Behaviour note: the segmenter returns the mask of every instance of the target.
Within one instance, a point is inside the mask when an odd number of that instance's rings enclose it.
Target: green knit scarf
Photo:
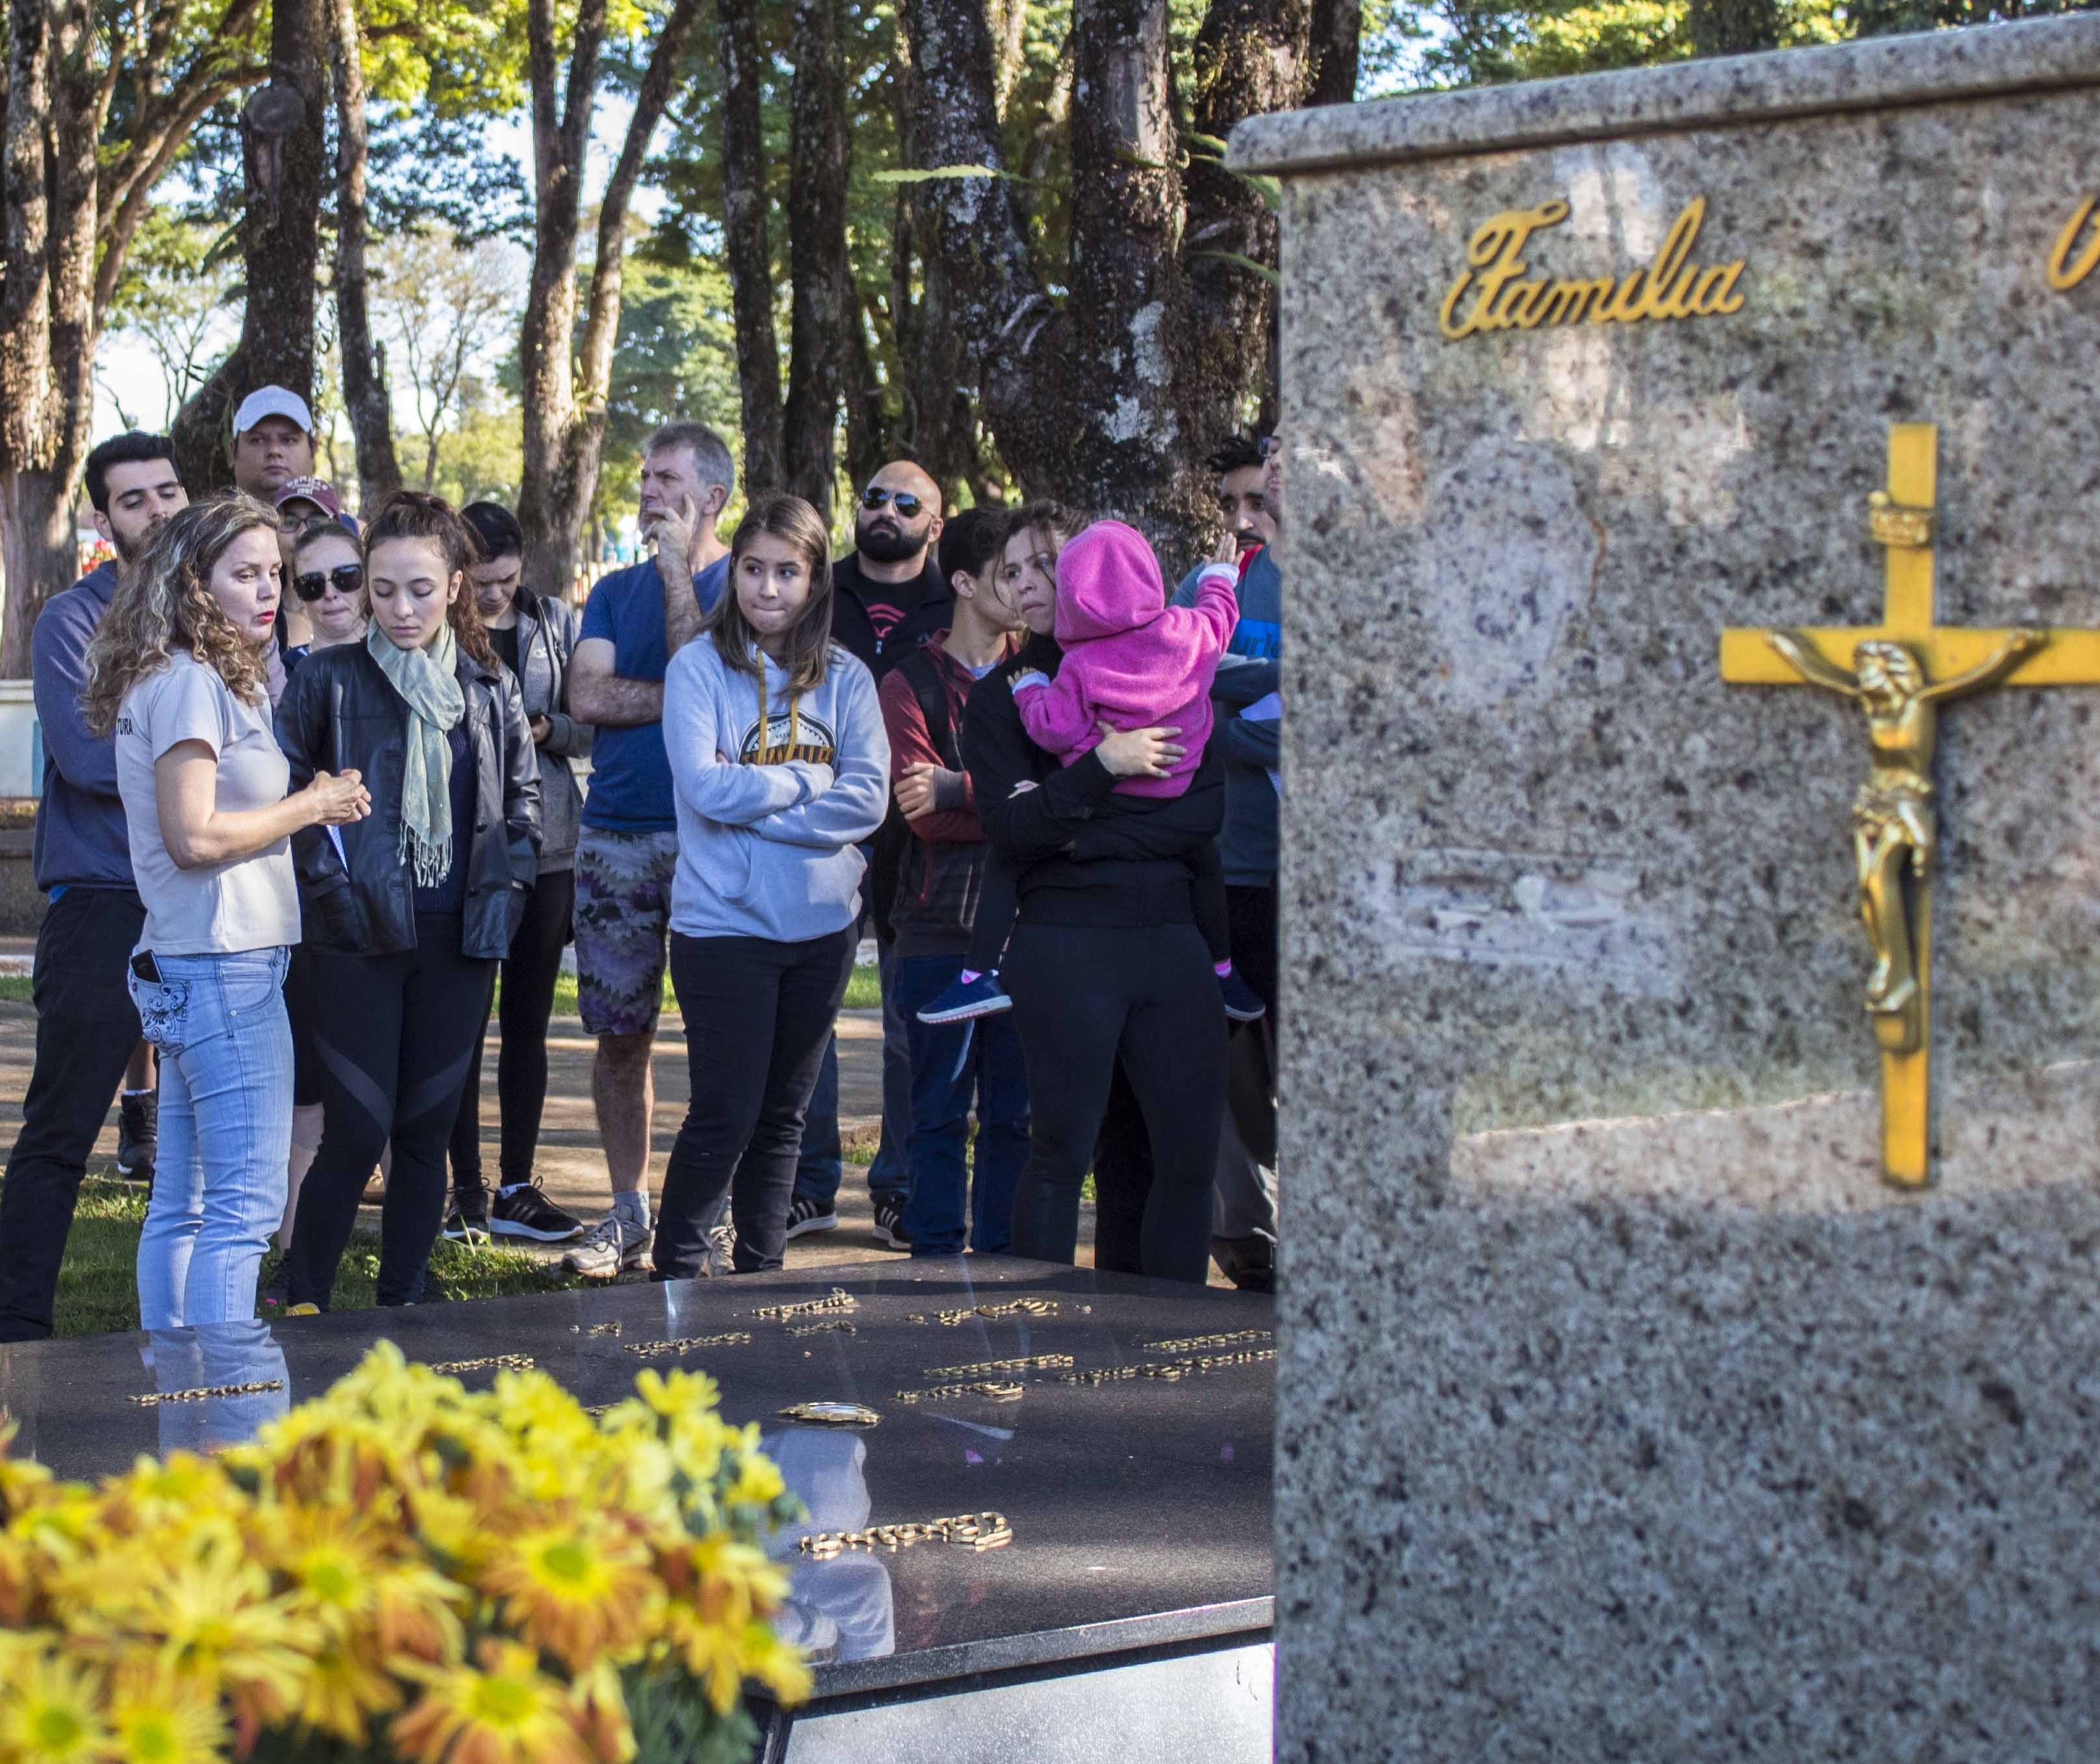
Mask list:
[[[451,750],[448,736],[465,714],[465,693],[456,675],[457,644],[450,625],[442,626],[436,642],[426,649],[403,650],[373,623],[368,631],[365,646],[409,710],[401,792],[401,857],[412,864],[417,885],[433,887],[443,881],[451,869],[453,838],[450,798]]]

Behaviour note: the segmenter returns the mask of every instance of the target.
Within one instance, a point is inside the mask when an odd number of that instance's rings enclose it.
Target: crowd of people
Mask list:
[[[651,555],[599,579],[581,609],[527,588],[527,537],[508,508],[398,491],[353,519],[316,470],[313,417],[295,393],[262,387],[234,415],[232,493],[191,504],[167,438],[131,431],[97,446],[85,471],[95,524],[116,557],[46,603],[33,630],[34,692],[46,753],[34,866],[50,903],[37,941],[35,1068],[0,1198],[0,1342],[47,1336],[79,1183],[115,1098],[121,1171],[152,1183],[137,1273],[143,1324],[160,1329],[249,1319],[270,1241],[284,1251],[264,1310],[325,1311],[368,1185],[382,1180],[378,1302],[416,1303],[437,1240],[502,1236],[565,1246],[564,1267],[599,1280],[646,1268],[659,1280],[780,1267],[788,1240],[837,1228],[842,1167],[836,1022],[864,939],[873,939],[883,1010],[883,1136],[868,1176],[877,1237],[916,1257],[988,1253],[1073,1262],[1091,1171],[1097,1267],[1201,1283],[1213,1258],[1242,1288],[1273,1285],[1280,597],[1274,555],[1281,466],[1273,440],[1234,436],[1212,458],[1226,536],[1172,590],[1141,533],[1049,502],[944,513],[938,486],[908,460],[887,464],[860,489],[846,556],[807,502],[751,485],[729,539],[720,534],[739,489],[729,447],[702,424],[671,423],[646,444],[638,513]],[[571,943],[611,1200],[593,1225],[554,1203],[535,1175],[556,988]],[[690,1098],[651,1205],[652,1055],[667,973],[685,1028]],[[483,1170],[482,1067],[492,1010],[498,1021],[496,1179]]]

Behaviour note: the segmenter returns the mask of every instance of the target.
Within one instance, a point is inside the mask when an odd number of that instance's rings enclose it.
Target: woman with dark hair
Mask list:
[[[832,594],[826,525],[806,502],[782,495],[755,502],[732,539],[729,584],[702,634],[675,654],[665,678],[664,727],[676,798],[679,842],[671,904],[670,971],[686,1030],[692,1098],[668,1161],[653,1253],[658,1279],[688,1278],[702,1272],[722,1195],[730,1193],[739,1273],[780,1267],[805,1115],[854,958],[864,860],[858,847],[884,820],[890,758],[876,687],[867,668],[830,640]]]
[[[476,608],[496,655],[516,678],[536,753],[542,833],[536,877],[501,973],[499,1055],[500,1186],[492,1200],[483,1175],[480,1137],[481,1071],[487,1021],[468,1071],[450,1142],[454,1202],[443,1228],[446,1237],[463,1240],[488,1232],[544,1242],[560,1241],[581,1235],[583,1222],[546,1199],[535,1182],[534,1164],[548,1085],[547,1035],[563,949],[572,936],[574,866],[583,798],[570,762],[590,754],[593,729],[568,715],[567,676],[577,637],[578,614],[565,600],[537,595],[523,584],[524,533],[512,511],[493,502],[478,502],[461,511],[479,542],[479,558],[468,570]]]
[[[360,769],[373,796],[372,817],[334,839],[316,832],[295,840],[294,852],[316,985],[326,1005],[317,1028],[325,1117],[320,1147],[306,1178],[289,1261],[290,1311],[325,1307],[366,1179],[384,1147],[394,1152],[382,1213],[377,1298],[382,1306],[415,1302],[443,1214],[446,1147],[468,1066],[486,1018],[494,965],[506,954],[537,869],[539,776],[517,683],[489,649],[465,575],[477,551],[472,533],[446,502],[430,495],[399,491],[382,503],[363,537],[372,623],[364,641],[309,656],[278,712],[278,734],[296,785],[320,769]]]
[[[1214,838],[1224,816],[1221,754],[1210,746],[1177,799],[1138,806],[1114,793],[1120,779],[1169,777],[1188,752],[1171,726],[1105,732],[1098,745],[1068,767],[1030,740],[1013,693],[1014,679],[1031,670],[1054,678],[1063,658],[1055,637],[1059,550],[1087,523],[1052,503],[1016,511],[1006,550],[1007,577],[1031,635],[1015,659],[979,680],[967,705],[963,745],[980,819],[993,848],[1017,869],[1020,906],[1003,974],[1029,1071],[1031,1148],[1016,1191],[1012,1253],[1068,1264],[1074,1260],[1081,1189],[1090,1164],[1097,1169],[1096,1267],[1201,1284],[1207,1276],[1212,1181],[1224,1107],[1225,1016],[1218,981],[1193,909],[1189,842]],[[1136,1153],[1136,1140],[1149,1141],[1149,1169]]]
[[[368,622],[360,542],[335,518],[322,514],[311,517],[291,539],[291,596],[305,607],[311,634],[310,642],[285,652],[285,665],[293,674],[311,653],[364,639]],[[288,1250],[303,1180],[320,1145],[323,1111],[315,1024],[320,1006],[313,978],[311,953],[302,941],[290,951],[285,991],[293,1046],[293,1127],[285,1206],[276,1241]],[[263,1295],[266,1309],[285,1303],[282,1268]]]
[[[356,773],[308,772],[288,795],[286,762],[271,732],[263,662],[280,607],[281,567],[273,518],[258,502],[239,496],[184,509],[158,531],[119,587],[90,648],[84,706],[89,728],[114,742],[118,782],[145,921],[128,983],[147,1037],[161,1055],[157,1178],[136,1258],[141,1317],[150,1330],[252,1319],[258,1268],[282,1208],[291,1129],[291,1043],[281,992],[289,945],[298,940],[300,916],[287,840],[300,830],[356,821],[368,800]]]

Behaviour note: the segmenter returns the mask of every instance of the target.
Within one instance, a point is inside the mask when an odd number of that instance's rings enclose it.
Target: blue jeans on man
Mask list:
[[[983,1253],[1009,1253],[1014,1193],[1030,1145],[1029,1085],[1020,1041],[1009,1015],[1001,1014],[946,1025],[922,1024],[915,1014],[955,982],[964,964],[961,957],[917,957],[899,960],[892,991],[905,1018],[909,1039],[911,1091],[908,1153],[911,1186],[902,1220],[914,1256],[954,1256],[968,1248]],[[970,1169],[968,1117],[974,1099],[977,1121],[973,1176]]]
[[[902,1205],[910,1185],[903,1142],[910,1115],[911,1063],[905,1023],[898,1014],[893,978],[897,962],[890,948],[878,943],[878,965],[884,1009],[882,1135],[867,1178],[872,1199],[891,1197]],[[842,1143],[839,1125],[839,1077],[836,1033],[827,1047],[808,1108],[793,1191],[795,1198],[810,1198],[828,1212],[833,1209],[842,1180]]]

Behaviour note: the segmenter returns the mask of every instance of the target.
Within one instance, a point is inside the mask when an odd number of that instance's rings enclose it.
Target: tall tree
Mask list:
[[[994,102],[994,47],[982,0],[910,0],[911,37],[920,86],[918,165],[928,170],[981,166],[986,175],[939,175],[919,187],[951,286],[955,324],[964,338],[983,415],[1006,462],[1027,489],[1132,519],[1176,560],[1199,547],[1213,525],[1201,461],[1218,433],[1237,425],[1268,355],[1269,284],[1255,264],[1271,250],[1273,225],[1258,191],[1200,156],[1183,175],[1191,141],[1175,112],[1167,0],[1079,0],[1074,7],[1070,241],[1062,263],[1039,261],[1009,178]],[[1302,101],[1307,87],[1309,18],[1306,0],[1215,0],[1198,36],[1192,109],[1198,135],[1219,139],[1243,116]]]
[[[486,374],[490,359],[515,332],[517,309],[516,247],[506,241],[485,240],[471,247],[437,227],[424,227],[390,237],[378,253],[382,276],[373,300],[395,350],[426,447],[421,488],[430,492],[435,485],[443,431],[462,413],[476,379]]]
[[[126,0],[109,10],[82,0],[7,0],[4,94],[0,102],[0,570],[6,580],[5,624],[0,624],[0,674],[27,673],[29,632],[45,599],[74,576],[72,510],[92,431],[92,359],[134,237],[148,211],[152,192],[211,107],[261,75],[250,45],[261,0]]]
[[[1317,107],[1353,102],[1361,66],[1364,0],[1312,0],[1310,14],[1309,42],[1312,74],[1304,101]]]
[[[784,489],[787,480],[768,208],[761,89],[764,70],[756,0],[718,0],[718,57],[721,85],[721,159],[724,254],[730,276],[736,335],[743,442],[743,475],[748,489],[757,492]]]
[[[576,343],[578,300],[576,262],[584,166],[607,28],[607,0],[578,0],[565,80],[559,73],[554,0],[529,0],[527,21],[536,204],[532,269],[518,351],[524,410],[524,471],[518,512],[527,537],[527,581],[537,593],[565,593],[576,573],[581,533],[595,491],[606,429],[613,351],[619,322],[627,223],[633,192],[703,0],[674,0],[656,31],[621,148],[602,201],[580,345]]]
[[[858,326],[858,307],[852,296],[846,251],[847,139],[838,60],[834,0],[795,0],[790,148],[791,360],[783,434],[788,488],[831,521],[836,471],[835,436],[849,325]]]
[[[241,116],[244,202],[241,231],[246,298],[241,334],[234,349],[179,413],[172,429],[180,466],[192,494],[231,487],[231,422],[240,400],[260,385],[280,385],[313,402],[320,223],[326,176],[327,71],[330,32],[323,0],[272,0],[268,83],[252,95]]]
[[[382,351],[373,342],[369,312],[368,180],[369,153],[361,36],[355,0],[329,0],[337,122],[335,298],[344,400],[355,443],[361,509],[369,510],[381,496],[401,484]]]

